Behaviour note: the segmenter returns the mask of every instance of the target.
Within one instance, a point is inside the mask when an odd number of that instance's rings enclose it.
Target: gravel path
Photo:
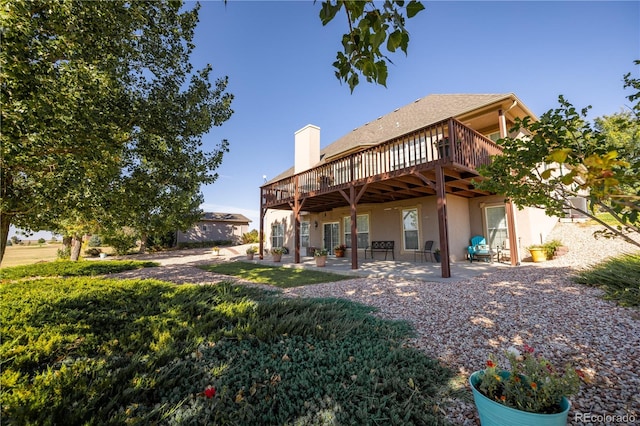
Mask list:
[[[555,364],[562,365],[568,361],[585,372],[593,379],[590,384],[583,383],[579,394],[571,398],[570,424],[583,424],[578,417],[589,413],[595,416],[625,416],[633,422],[603,422],[614,424],[640,424],[640,310],[623,308],[601,298],[602,291],[573,283],[570,277],[577,269],[619,253],[636,251],[634,246],[618,240],[594,239],[592,234],[595,229],[576,224],[558,224],[550,238],[559,239],[571,249],[568,254],[557,259],[534,265],[525,263],[521,267],[503,268],[470,280],[455,283],[375,278],[362,278],[283,290],[284,295],[306,297],[341,297],[378,307],[377,315],[384,318],[406,320],[414,325],[417,333],[411,344],[457,371],[463,379],[484,366],[489,353],[500,355],[507,347],[527,343]],[[211,255],[198,259],[196,254],[182,264],[168,261],[165,267],[115,274],[120,277],[141,277],[146,276],[178,282],[194,282],[211,283],[230,278],[204,272],[194,266],[199,262],[211,263]],[[455,425],[479,425],[469,390],[463,398],[450,397],[441,408]]]

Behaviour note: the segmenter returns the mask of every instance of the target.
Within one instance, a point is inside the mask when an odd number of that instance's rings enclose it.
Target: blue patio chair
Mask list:
[[[471,245],[467,247],[469,260],[471,263],[475,260],[478,261],[482,259],[486,261],[492,261],[493,253],[490,248],[483,236],[474,236],[471,240]]]

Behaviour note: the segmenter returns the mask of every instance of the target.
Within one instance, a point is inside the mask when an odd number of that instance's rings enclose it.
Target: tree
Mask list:
[[[549,215],[563,216],[565,209],[572,208],[580,211],[605,227],[604,236],[618,236],[639,247],[640,243],[637,236],[640,231],[640,147],[638,119],[640,92],[627,96],[629,100],[636,103],[629,112],[599,119],[593,127],[585,118],[590,107],[577,111],[563,96],[559,96],[560,107],[544,113],[537,122],[529,118],[517,119],[511,132],[529,135],[524,137],[508,137],[497,141],[503,148],[503,153],[494,157],[491,164],[480,169],[483,179],[475,185],[480,189],[505,195],[519,207],[528,206],[544,208]],[[597,217],[598,210],[609,212],[620,224],[612,227]],[[585,196],[589,202],[589,209],[582,210],[571,204],[571,198]],[[640,89],[640,82],[626,74],[625,87]]]
[[[388,53],[394,53],[398,48],[407,54],[409,39],[409,33],[405,27],[405,13],[407,18],[412,18],[425,8],[421,2],[412,0],[405,5],[405,0],[385,0],[379,9],[372,0],[359,1],[328,0],[323,2],[320,14],[321,20],[324,26],[334,19],[340,10],[344,10],[350,31],[342,36],[343,52],[338,52],[336,60],[333,64],[336,69],[335,75],[341,81],[347,82],[352,92],[359,83],[359,75],[363,75],[368,82],[372,82],[385,86],[388,73],[387,63],[393,63],[382,50],[384,45]]]
[[[231,95],[224,93],[226,79],[218,80],[214,89],[209,81],[210,67],[194,73],[188,59],[193,48],[193,33],[198,20],[198,8],[181,12],[182,2],[85,2],[69,1],[54,3],[45,1],[23,2],[3,2],[1,10],[3,26],[3,47],[1,51],[2,141],[0,161],[0,261],[3,255],[10,224],[29,230],[52,229],[84,230],[87,224],[112,227],[120,226],[113,220],[126,216],[126,211],[114,212],[123,207],[121,191],[131,177],[131,165],[152,161],[154,148],[169,145],[169,151],[183,155],[172,157],[172,161],[207,157],[207,161],[197,163],[201,168],[196,180],[210,182],[213,176],[211,168],[219,165],[220,153],[202,153],[200,138],[214,124],[220,124],[230,116]],[[195,193],[190,198],[198,198],[199,186],[191,184],[182,186]],[[175,180],[185,179],[185,174],[172,176]],[[164,186],[180,186],[173,181]],[[74,232],[75,240],[82,236]]]

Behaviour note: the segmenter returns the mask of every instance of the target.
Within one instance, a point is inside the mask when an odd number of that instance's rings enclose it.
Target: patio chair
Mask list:
[[[469,261],[472,263],[474,260],[478,261],[482,259],[486,261],[493,261],[493,257],[494,253],[487,244],[486,239],[482,236],[474,236],[471,240],[471,245],[467,247]]]
[[[430,240],[425,242],[423,250],[415,250],[414,253],[414,261],[416,261],[416,256],[419,252],[422,258],[423,256],[425,261],[427,260],[427,255],[428,253],[435,262],[435,260],[433,252],[433,249],[434,241]]]

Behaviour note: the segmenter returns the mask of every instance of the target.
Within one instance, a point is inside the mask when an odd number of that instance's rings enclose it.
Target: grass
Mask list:
[[[253,282],[265,284],[281,288],[288,288],[306,285],[339,281],[354,278],[348,276],[311,270],[270,266],[268,265],[261,265],[238,261],[212,265],[201,266],[202,269],[207,271],[225,275],[236,276]]]
[[[640,253],[619,256],[603,262],[579,272],[576,278],[577,282],[591,286],[598,287],[605,291],[605,298],[612,300],[623,306],[640,306]]]
[[[0,279],[16,279],[28,277],[74,276],[93,276],[120,272],[135,269],[158,266],[158,263],[150,261],[81,261],[60,260],[53,262],[47,262],[4,268],[0,271]]]
[[[2,268],[20,265],[30,264],[42,261],[52,261],[57,259],[57,250],[62,248],[62,244],[51,244],[51,243],[40,245],[36,244],[26,245],[17,245],[7,246],[2,261]]]
[[[0,288],[1,417],[9,424],[425,424],[445,424],[437,405],[453,373],[404,343],[412,331],[406,323],[382,320],[371,315],[372,308],[342,300],[282,298],[276,294],[226,283],[214,286],[176,285],[153,280],[118,280],[84,277],[74,277],[5,282]],[[204,391],[210,386],[216,389],[214,396]]]

